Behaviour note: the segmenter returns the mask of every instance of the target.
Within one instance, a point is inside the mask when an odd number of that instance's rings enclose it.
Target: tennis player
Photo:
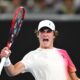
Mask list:
[[[79,79],[76,74],[76,68],[69,56],[66,50],[57,48],[53,45],[55,38],[57,34],[55,27],[55,25],[52,21],[48,20],[44,20],[40,21],[40,22],[38,26],[37,32],[37,36],[39,40],[40,45],[39,46],[37,49],[31,51],[22,58],[22,60],[21,60],[15,64],[13,65],[10,60],[9,57],[11,53],[11,50],[8,49],[8,47],[4,47],[1,52],[0,56],[1,58],[3,57],[7,57],[7,59],[4,66],[6,71],[9,76],[13,76],[23,73],[28,72],[32,73],[33,77],[34,75],[35,80],[79,80]]]

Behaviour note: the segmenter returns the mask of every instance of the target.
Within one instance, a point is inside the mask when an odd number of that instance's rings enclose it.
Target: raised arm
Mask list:
[[[19,74],[23,72],[21,71],[23,71],[25,66],[24,65],[23,63],[19,62],[17,62],[17,63],[13,65],[10,60],[9,57],[11,53],[11,50],[10,50],[6,47],[1,50],[0,58],[6,57],[7,59],[4,66],[5,69],[7,74],[10,76],[14,76]]]

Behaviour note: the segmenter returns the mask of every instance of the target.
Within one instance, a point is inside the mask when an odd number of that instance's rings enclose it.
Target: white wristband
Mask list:
[[[6,59],[6,63],[5,61],[4,67],[7,67],[11,65],[11,61],[10,61],[9,57]]]

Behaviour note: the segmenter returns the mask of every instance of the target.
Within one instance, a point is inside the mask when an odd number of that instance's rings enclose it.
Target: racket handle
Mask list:
[[[12,44],[11,42],[8,42],[7,45],[8,48],[10,48]]]
[[[0,76],[4,65],[7,58],[5,57],[4,56],[1,60],[0,67]]]

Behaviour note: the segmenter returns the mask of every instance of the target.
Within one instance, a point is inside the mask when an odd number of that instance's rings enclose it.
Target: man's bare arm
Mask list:
[[[10,76],[15,76],[21,73],[22,73],[22,72],[25,67],[21,62],[18,62],[14,65],[10,64],[9,66],[5,67],[6,73]]]

